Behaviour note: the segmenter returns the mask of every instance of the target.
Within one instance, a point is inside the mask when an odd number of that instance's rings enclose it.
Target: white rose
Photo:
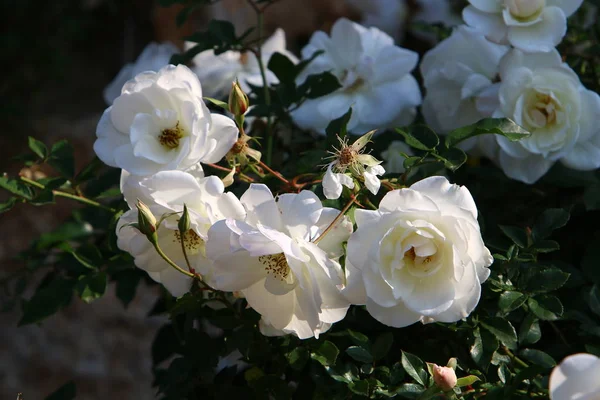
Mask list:
[[[420,68],[424,81],[426,92],[422,107],[422,111],[426,121],[436,132],[445,133],[457,128],[472,124],[484,118],[491,116],[498,104],[498,84],[494,82],[498,77],[500,59],[508,52],[508,47],[490,42],[480,33],[473,29],[466,26],[460,26],[453,31],[452,35],[424,55]]]
[[[238,80],[244,92],[248,93],[252,90],[248,84],[260,87],[264,84],[256,56],[250,52],[227,51],[218,55],[212,50],[206,50],[196,55],[193,59],[194,64],[192,68],[203,84],[203,88],[207,97],[222,98],[227,96],[231,88],[231,82]],[[290,52],[286,50],[285,32],[279,28],[261,45],[261,59],[265,69],[266,78],[269,85],[278,83],[279,81],[272,71],[265,68],[269,60],[274,53],[278,52],[288,57],[292,62],[297,63],[297,58]],[[196,43],[186,42],[187,50],[193,47]]]
[[[181,247],[181,236],[178,229],[178,221],[183,210],[183,204],[187,206],[190,219],[190,229],[184,237],[184,243],[191,266],[197,272],[203,275],[211,272],[210,262],[205,256],[205,245],[209,228],[217,221],[227,218],[243,218],[245,212],[239,200],[231,193],[224,193],[223,183],[218,177],[212,176],[198,180],[191,175],[181,171],[164,171],[140,180],[138,176],[129,176],[123,186],[127,187],[126,199],[130,203],[138,198],[145,202],[158,220],[164,215],[167,216],[157,229],[159,245],[166,255],[184,270],[189,270]],[[139,230],[128,224],[137,222],[137,209],[132,209],[121,216],[116,229],[118,239],[117,243],[119,248],[130,253],[135,259],[136,266],[146,271],[152,279],[162,284],[175,296],[181,296],[189,290],[192,280],[175,269],[160,257],[150,242]]]
[[[329,71],[337,77],[342,87],[326,96],[307,100],[291,114],[297,125],[304,129],[313,129],[323,135],[330,121],[340,117],[352,106],[353,110],[347,131],[361,134],[376,128],[407,125],[413,121],[416,114],[416,106],[421,103],[421,94],[417,81],[410,73],[416,66],[418,59],[417,53],[395,46],[392,38],[377,28],[367,28],[346,19],[340,19],[332,26],[331,37],[320,31],[313,34],[308,45],[302,49],[303,58],[308,58],[318,51],[325,51],[308,65],[298,78],[300,84],[309,75]]]
[[[558,366],[556,366],[553,370],[550,376],[549,384],[550,400],[591,400],[600,398],[600,358],[590,354],[580,353],[566,357]]]
[[[479,301],[482,284],[490,274],[488,267],[494,260],[482,240],[477,219],[477,209],[469,191],[464,187],[450,184],[445,177],[434,176],[413,184],[410,188],[391,191],[384,196],[377,211],[356,209],[355,217],[358,228],[351,236],[347,245],[346,270],[347,286],[343,292],[353,304],[366,304],[367,310],[375,319],[389,326],[402,327],[417,322],[454,322],[466,317],[473,311]]]
[[[550,52],[561,42],[566,33],[567,27],[566,19],[576,11],[581,5],[584,0],[469,0],[470,5],[463,10],[463,17],[466,23],[484,33],[490,40],[500,43],[509,43],[516,48],[528,52]]]
[[[169,64],[170,58],[175,54],[179,53],[179,49],[170,42],[160,43],[151,42],[147,45],[134,63],[130,63],[126,64],[104,90],[103,95],[107,104],[111,105],[113,102],[121,93],[122,88],[128,80],[132,79],[139,73],[147,71],[157,71]]]
[[[585,89],[580,82],[578,76],[562,61],[558,51],[526,54],[518,50],[512,50],[502,60],[500,70],[502,80],[499,91],[500,105],[493,117],[508,117],[532,133],[530,136],[515,143],[501,136],[488,137],[481,141],[483,150],[487,155],[496,160],[507,175],[512,178],[527,183],[533,183],[543,176],[554,163],[559,160],[568,167],[579,170],[592,170],[600,167],[600,130],[595,120],[600,113],[600,97],[595,92]]]
[[[260,326],[266,334],[293,333],[302,339],[316,336],[331,324],[344,318],[349,304],[337,288],[343,284],[343,272],[337,258],[343,253],[342,242],[346,240],[352,230],[352,224],[345,218],[331,230],[318,243],[313,243],[335,218],[339,214],[338,210],[323,207],[317,196],[308,190],[297,194],[284,194],[275,199],[266,185],[253,183],[240,199],[248,214],[244,221],[231,219],[217,222],[208,232],[207,255],[214,263],[214,270],[208,283],[215,288],[226,291],[241,291],[251,307],[261,314],[264,320]]]
[[[127,82],[123,88],[122,93],[104,113],[99,121],[96,133],[98,138],[94,144],[94,149],[99,158],[110,166],[121,168],[135,175],[146,176],[164,170],[186,169],[194,167],[198,162],[212,163],[217,162],[229,151],[237,139],[238,131],[233,121],[223,115],[211,114],[202,99],[202,90],[197,77],[186,67],[169,65],[158,72],[144,72]]]
[[[405,143],[401,141],[392,141],[387,149],[381,153],[381,158],[385,161],[384,168],[387,173],[405,173],[404,164],[405,156],[400,153],[403,153],[409,156],[413,155],[412,149]]]

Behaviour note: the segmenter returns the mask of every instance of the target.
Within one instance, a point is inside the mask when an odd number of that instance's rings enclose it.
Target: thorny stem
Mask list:
[[[333,229],[338,222],[342,219],[345,214],[349,209],[355,202],[355,195],[351,195],[351,199],[350,200],[330,224],[323,232],[323,233],[312,242],[316,244],[325,237],[326,234]]]
[[[93,200],[84,197],[69,193],[57,190],[52,190],[52,193],[56,196],[66,198],[77,201],[82,203],[100,208],[111,212],[115,212],[116,210]],[[45,189],[46,187],[38,182],[22,176],[19,176],[20,180],[31,185],[41,189]]]

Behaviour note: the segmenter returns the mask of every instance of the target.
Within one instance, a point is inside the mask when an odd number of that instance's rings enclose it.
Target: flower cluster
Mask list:
[[[598,94],[585,88],[574,71],[565,63],[554,48],[562,39],[566,31],[566,19],[581,6],[582,1],[510,0],[471,0],[463,12],[464,21],[470,26],[460,26],[445,40],[426,54],[420,67],[426,90],[423,106],[423,114],[427,123],[443,134],[488,117],[508,117],[530,132],[531,136],[517,143],[504,138],[486,137],[468,142],[465,147],[477,146],[481,152],[498,164],[509,177],[530,184],[541,178],[557,160],[575,170],[592,170],[600,167],[600,132],[593,122],[600,111],[600,98]]]

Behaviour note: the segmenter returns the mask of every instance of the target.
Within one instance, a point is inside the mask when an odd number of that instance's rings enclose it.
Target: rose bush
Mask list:
[[[239,33],[227,21],[210,21],[206,30],[187,37],[186,51],[150,45],[117,79],[128,77],[98,123],[94,148],[98,158],[76,171],[74,149],[64,140],[49,146],[30,136],[21,173],[0,175],[0,187],[9,194],[0,211],[70,200],[79,204],[62,226],[39,237],[20,256],[26,266],[0,283],[2,308],[22,307],[22,325],[42,322],[74,301],[93,302],[111,290],[126,307],[134,298],[139,282],[160,287],[151,314],[166,314],[152,347],[152,369],[159,398],[166,400],[206,398],[327,398],[572,399],[596,397],[600,322],[600,279],[597,266],[597,215],[600,203],[600,133],[594,120],[599,113],[600,25],[589,24],[591,4],[531,0],[497,1],[471,0],[462,13],[468,25],[455,26],[459,3],[432,1],[361,4],[355,19],[398,33],[406,49],[384,32],[341,18],[309,38],[299,59],[287,49],[284,31],[264,23],[276,0],[247,1],[258,17],[256,30]],[[163,0],[181,7],[179,23],[205,1]],[[75,398],[75,386],[69,383],[48,398]],[[407,26],[392,19],[406,11]],[[564,27],[568,15],[573,23],[565,36]],[[292,49],[306,44],[289,38]],[[410,75],[418,65],[422,81]],[[105,91],[114,93],[115,80]]]

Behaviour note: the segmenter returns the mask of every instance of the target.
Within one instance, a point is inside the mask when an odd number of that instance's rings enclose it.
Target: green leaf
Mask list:
[[[407,145],[420,150],[430,151],[437,147],[439,143],[439,138],[432,129],[425,125],[413,125],[404,129],[396,128],[396,132],[400,133],[405,139]]]
[[[8,211],[17,203],[18,199],[15,197],[10,197],[6,202],[2,203],[0,203],[0,214],[1,214]]]
[[[467,160],[467,155],[462,149],[455,147],[442,151],[439,155],[433,155],[437,158],[444,162],[444,166],[452,171],[455,171],[463,165]]]
[[[507,347],[514,350],[517,346],[517,335],[515,330],[511,323],[507,320],[500,317],[493,317],[481,321],[481,325],[491,333],[503,344]]]
[[[349,108],[347,112],[342,116],[334,120],[329,123],[326,129],[326,135],[330,142],[337,142],[336,135],[342,138],[346,136],[347,130],[347,125],[351,117],[352,113],[352,108]]]
[[[334,365],[336,361],[339,354],[339,349],[332,342],[325,340],[315,352],[311,354],[312,358],[324,366]]]
[[[471,357],[480,368],[487,370],[492,358],[494,352],[498,349],[499,345],[495,335],[486,330],[481,330],[477,327],[473,333],[475,338],[473,346],[471,346],[470,351]]]
[[[105,272],[100,272],[96,273],[93,273],[82,277],[77,284],[76,289],[81,299],[86,303],[90,303],[104,295],[108,281],[107,276]]]
[[[54,314],[62,308],[69,304],[73,293],[74,281],[58,277],[45,286],[39,288],[30,300],[25,303],[24,308],[24,312],[22,317],[18,324],[20,326],[39,322],[48,317]]]
[[[299,371],[303,369],[310,357],[308,350],[304,347],[296,347],[295,349],[285,355],[292,369]]]
[[[54,392],[45,398],[45,400],[71,400],[75,399],[76,395],[76,386],[74,382],[70,381],[62,386]]]
[[[551,356],[544,352],[539,350],[533,349],[522,349],[519,353],[524,359],[544,368],[551,368],[556,366],[556,362]]]
[[[296,67],[294,63],[286,56],[278,52],[274,52],[271,56],[267,65],[268,69],[273,72],[280,82],[290,83],[293,82],[296,77]]]
[[[342,87],[336,76],[329,72],[321,72],[323,73],[309,75],[304,82],[298,86],[298,93],[303,96],[309,99],[313,99],[327,95]]]
[[[541,240],[531,246],[531,249],[536,251],[539,253],[548,253],[556,251],[560,249],[560,246],[558,242],[551,240]]]
[[[568,223],[570,216],[569,211],[562,209],[557,208],[553,209],[546,209],[538,218],[532,229],[532,238],[534,242],[547,238],[551,235],[553,231],[564,226]]]
[[[377,337],[372,347],[372,352],[374,360],[377,361],[383,359],[387,355],[391,348],[393,344],[394,338],[393,334],[390,332],[385,332]]]
[[[553,296],[546,295],[542,295],[534,298],[528,298],[528,305],[530,309],[536,316],[542,320],[547,320],[552,321],[557,319],[562,315],[564,310],[561,301],[557,297]]]
[[[473,375],[468,375],[470,376],[463,377],[458,379],[457,382],[456,386],[458,387],[462,387],[470,385],[480,380],[477,376]]]
[[[501,311],[508,313],[512,311],[517,309],[523,305],[528,298],[520,292],[512,291],[506,291],[500,295],[498,305]]]
[[[600,235],[596,235],[587,245],[581,262],[581,267],[584,274],[595,284],[600,285],[600,269],[598,263],[598,253],[597,251],[600,247]]]
[[[365,335],[359,332],[348,329],[348,333],[352,341],[355,345],[360,346],[366,348],[370,348],[370,343],[369,338]]]
[[[533,344],[538,342],[541,338],[541,331],[538,319],[532,314],[528,314],[524,319],[520,327],[519,334],[519,343],[522,345]]]
[[[356,381],[352,382],[348,385],[348,387],[352,392],[360,395],[367,396],[369,395],[369,385],[368,381],[363,379],[363,380]]]
[[[118,298],[126,309],[135,296],[137,287],[139,283],[143,276],[138,269],[132,269],[119,272],[117,274],[113,275],[116,281],[116,288],[115,290],[117,298]]]
[[[74,153],[72,146],[65,140],[61,140],[52,146],[48,160],[48,163],[58,172],[64,177],[71,178],[75,175],[75,162],[73,153]]]
[[[428,376],[425,364],[420,358],[415,355],[402,351],[402,355],[401,362],[403,367],[407,374],[411,376],[416,381],[420,384],[425,386],[428,380],[427,377]]]
[[[44,159],[48,156],[48,150],[45,144],[42,142],[30,136],[28,139],[28,143],[29,147],[39,158]]]
[[[373,357],[369,351],[363,347],[355,346],[351,346],[346,349],[346,353],[355,360],[360,362],[367,363],[372,363],[373,361]]]
[[[18,179],[9,178],[9,177],[5,175],[0,177],[0,187],[8,191],[13,194],[17,195],[24,198],[28,200],[32,199],[34,193],[30,186],[29,186]]]
[[[530,133],[511,120],[506,118],[485,118],[474,124],[459,128],[452,131],[447,135],[445,143],[447,148],[453,147],[463,141],[472,137],[484,134],[498,134],[503,136],[512,141],[517,141],[530,135]]]
[[[204,100],[208,101],[217,106],[227,111],[229,111],[229,107],[228,103],[220,100],[209,97],[203,97]]]
[[[527,234],[524,229],[517,227],[513,226],[509,226],[499,225],[499,227],[504,234],[509,238],[518,246],[522,248],[526,248],[528,244]]]
[[[535,273],[529,280],[527,286],[527,291],[544,293],[556,290],[564,285],[571,275],[557,268],[548,268]]]

